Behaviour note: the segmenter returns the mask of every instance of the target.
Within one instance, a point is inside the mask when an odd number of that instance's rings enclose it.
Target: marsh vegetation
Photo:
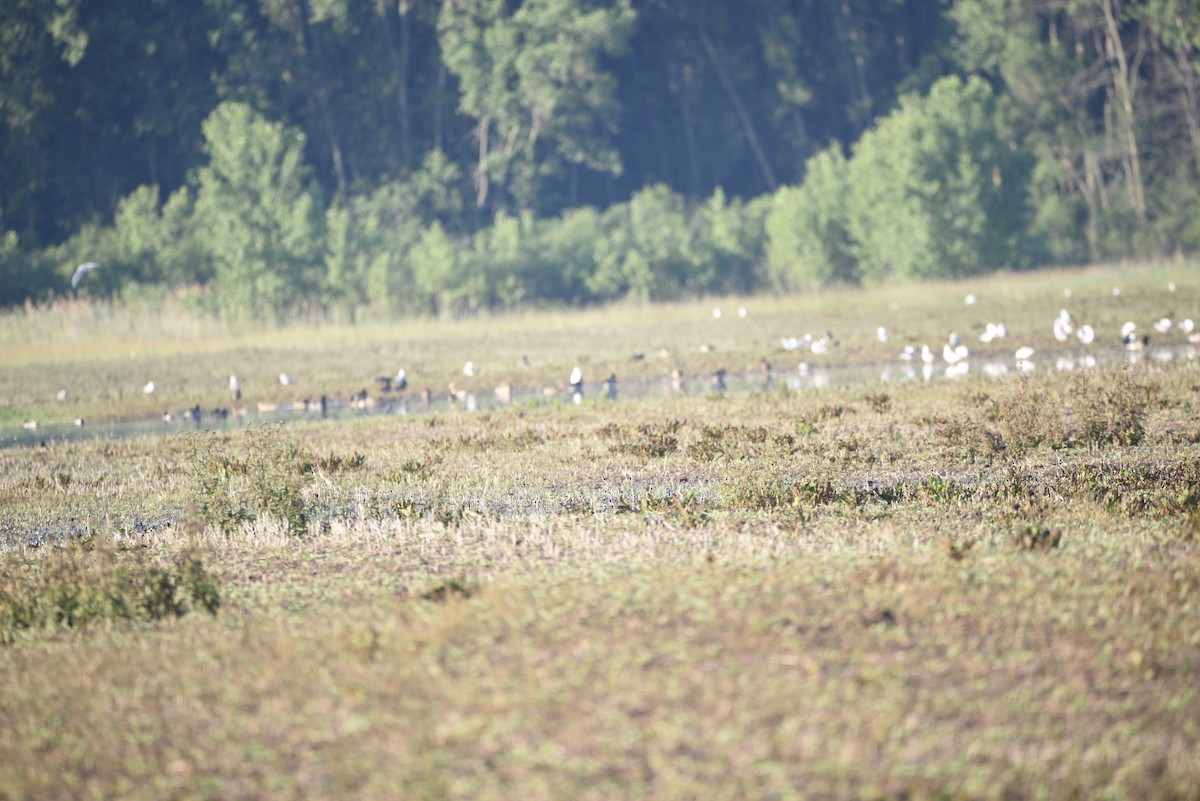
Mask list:
[[[392,416],[0,449],[0,798],[539,797],[1197,798],[1200,788],[1200,360],[1142,358],[1119,367],[896,382],[793,392],[782,386],[614,403],[597,396],[428,415]],[[558,381],[585,355],[588,371],[651,375],[668,364],[628,354],[670,346],[689,372],[782,359],[779,336],[833,330],[840,341],[822,363],[895,360],[898,349],[1003,318],[1019,342],[1047,348],[1057,307],[1070,304],[1113,333],[1123,320],[1196,315],[1197,292],[1167,294],[1165,273],[1138,279],[1110,270],[926,287],[746,302],[748,318],[713,320],[710,304],[481,321],[408,330],[325,331],[308,342],[265,332],[259,354],[239,335],[114,340],[83,363],[69,361],[66,332],[7,365],[5,392],[30,399],[22,414],[58,407],[37,399],[59,369],[88,372],[97,412],[132,378],[128,350],[164,353],[162,387],[220,385],[231,359],[306,362],[312,383],[339,384],[353,348],[422,376],[452,376],[468,356],[487,366],[478,381]],[[878,324],[894,332],[886,346],[873,336]]]

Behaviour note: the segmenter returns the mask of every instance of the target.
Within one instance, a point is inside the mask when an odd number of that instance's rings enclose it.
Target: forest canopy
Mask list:
[[[100,262],[77,289],[92,296],[143,297],[178,291],[214,308],[260,313],[340,308],[386,314],[449,314],[532,305],[574,304],[959,276],[1038,265],[1194,253],[1200,244],[1200,7],[1188,0],[613,0],[206,0],[11,0],[0,6],[0,307],[71,294],[70,277],[80,261]]]

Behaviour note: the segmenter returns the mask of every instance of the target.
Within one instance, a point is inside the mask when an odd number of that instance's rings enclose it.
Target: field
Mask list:
[[[269,427],[231,421],[222,429],[0,448],[0,799],[465,798],[1200,798],[1200,357],[1177,322],[1200,315],[1200,272],[1192,264],[1003,276],[962,283],[452,321],[266,326],[191,318],[181,307],[152,312],[67,304],[0,317],[0,426],[160,414],[162,410],[228,404],[228,374],[240,375],[248,403],[339,398],[405,366],[412,394],[528,386],[532,399],[472,412],[450,403],[433,413],[371,414]],[[902,346],[940,346],[953,330],[972,348],[971,362],[1015,365],[1013,351],[1031,345],[1035,370],[947,379],[903,380]],[[785,385],[803,360],[807,371],[866,364],[895,377],[796,392]],[[1093,346],[1055,341],[1051,326],[1061,307],[1098,332]],[[612,373],[648,397],[602,398],[598,381]],[[1121,349],[1119,329],[1129,319],[1152,339],[1141,352]],[[828,353],[784,352],[779,339],[831,338]],[[581,405],[565,399],[566,376],[580,364],[588,385]],[[726,394],[704,383],[718,367],[748,378]],[[672,394],[664,377],[674,368],[695,379],[692,393]],[[978,343],[986,322],[1005,322],[1009,338]],[[775,369],[772,384],[754,385],[763,358]],[[1091,369],[1056,369],[1096,354]],[[1178,324],[1163,334],[1151,326],[1164,316]]]

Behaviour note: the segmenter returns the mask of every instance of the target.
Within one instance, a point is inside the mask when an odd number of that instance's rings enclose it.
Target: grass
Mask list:
[[[666,397],[641,402],[527,403],[485,412],[302,422],[283,427],[0,449],[0,596],[48,610],[63,596],[95,599],[86,618],[17,626],[0,616],[0,798],[611,798],[1200,798],[1200,361],[1142,361],[1127,368],[940,381]],[[623,309],[489,321],[517,342],[487,341],[479,363],[571,365],[575,332],[612,329],[601,350],[632,370],[625,353],[711,326],[710,302],[637,314]],[[851,310],[919,302],[915,288],[807,298],[815,325],[784,315],[787,299],[752,304],[767,336],[841,320],[841,347],[872,359],[873,320],[850,325]],[[970,289],[1021,309],[1067,279],[1098,320],[1122,317],[1111,271],[1019,277]],[[409,345],[449,375],[484,325],[428,325]],[[962,286],[933,287],[946,317],[913,313],[912,339],[934,341],[960,322]],[[1181,298],[1146,288],[1141,319]],[[134,603],[146,587],[173,588],[158,605]],[[569,330],[536,351],[525,347],[559,324]],[[762,358],[734,336],[727,352]],[[264,344],[264,365],[289,352]],[[1121,298],[1138,293],[1132,273]]]

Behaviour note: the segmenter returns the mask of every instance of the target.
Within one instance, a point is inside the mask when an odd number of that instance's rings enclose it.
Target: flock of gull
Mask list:
[[[410,397],[408,372],[402,368],[394,375],[377,376],[375,394],[363,389],[334,400],[325,395],[281,403],[258,401],[253,408],[260,416],[283,411],[327,414],[330,408],[407,412],[410,400],[430,409],[436,397],[429,387]],[[1077,355],[1057,355],[1056,368],[1091,367],[1098,362],[1086,350],[1103,342],[1132,351],[1147,350],[1152,337],[1132,321],[1124,323],[1117,335],[1101,338],[1091,324],[1077,320],[1069,310],[1063,307],[1050,325],[1054,340]],[[906,343],[897,355],[907,378],[915,378],[917,366],[926,381],[939,369],[949,379],[969,374],[975,355],[966,341],[954,331],[939,345]],[[241,382],[236,374],[227,379],[232,405],[203,410],[198,404],[178,412],[163,412],[163,423],[186,421],[198,426],[205,417],[214,422],[245,417],[251,410],[243,401]],[[831,330],[822,334],[780,337],[778,346],[786,354],[826,355],[840,343]],[[993,347],[987,361],[981,360],[980,372],[993,377],[1013,370],[1025,372],[1035,370],[1035,349],[1027,344],[1013,348],[1011,359],[996,361]],[[685,392],[685,383],[695,387],[697,378],[706,391],[726,392],[728,373],[724,366],[707,375],[689,377],[677,366],[665,377],[673,391]],[[1175,331],[1177,340],[1200,346],[1200,335],[1192,318],[1174,321],[1164,316],[1149,326],[1157,335],[1165,337]],[[579,405],[583,401],[585,389],[583,369],[576,364],[562,386],[544,386],[542,396],[546,399],[562,396]],[[439,397],[472,411],[479,406],[474,392],[461,389],[451,382]],[[1004,322],[988,321],[976,338],[981,345],[989,345],[1012,338]],[[804,384],[795,377],[818,375],[822,369],[803,359],[791,373],[789,386],[822,386],[820,379]],[[613,401],[617,396],[617,376],[612,373],[600,383],[598,396]],[[497,403],[511,404],[515,390],[507,381],[493,390]],[[763,385],[770,385],[776,371],[765,358],[760,367]],[[475,379],[481,371],[474,361],[466,361],[460,372],[467,379]],[[883,325],[874,330],[878,343],[889,343],[894,335]],[[290,373],[279,372],[277,379],[281,388],[293,387],[297,383]],[[79,267],[72,281],[73,286],[97,265],[88,262]],[[152,396],[160,389],[153,380],[142,385],[143,394]],[[58,401],[66,401],[69,393],[64,387],[55,394]],[[744,305],[736,310],[739,318],[748,318],[749,312]],[[722,319],[723,313],[719,306],[711,312],[714,319]],[[965,297],[967,306],[979,302],[974,294]],[[26,421],[25,429],[37,429],[37,421]],[[660,349],[658,356],[673,357],[671,350]],[[532,369],[527,357],[518,365],[527,370]],[[890,380],[891,368],[886,368],[880,378]],[[706,345],[699,350],[708,354],[714,348]],[[631,358],[636,361],[646,358],[640,352]],[[81,418],[74,421],[77,426],[85,425]]]

